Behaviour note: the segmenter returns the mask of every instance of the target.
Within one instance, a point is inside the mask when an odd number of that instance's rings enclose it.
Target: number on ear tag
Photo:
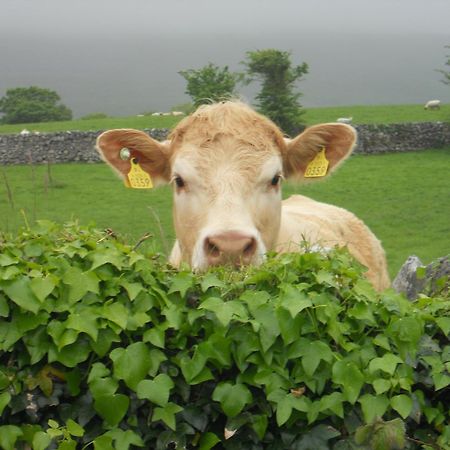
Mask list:
[[[326,175],[328,170],[329,162],[326,158],[325,153],[325,147],[323,147],[321,151],[317,153],[313,160],[309,163],[306,169],[304,176],[306,178],[322,177]]]
[[[136,189],[149,189],[153,188],[153,184],[150,175],[142,169],[138,162],[134,158],[130,160],[131,167],[126,179],[125,180],[125,186]]]

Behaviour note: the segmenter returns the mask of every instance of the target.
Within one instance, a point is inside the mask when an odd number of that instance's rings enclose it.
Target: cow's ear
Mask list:
[[[328,174],[334,170],[351,154],[356,142],[356,132],[354,128],[345,124],[331,123],[312,126],[293,139],[286,140],[286,151],[283,156],[284,172],[287,177],[305,178],[311,176],[311,179],[318,179]],[[326,167],[322,172],[320,167],[324,168],[323,163]],[[322,160],[324,155],[327,161]]]
[[[159,142],[148,136],[145,132],[132,129],[116,129],[103,132],[97,139],[96,147],[102,157],[122,178],[126,178],[131,168],[131,160],[134,159],[138,162],[142,169],[148,173],[156,184],[162,184],[168,182],[170,178],[170,148],[169,141],[163,142]],[[124,148],[128,149],[130,153],[128,158],[122,159],[120,150]]]

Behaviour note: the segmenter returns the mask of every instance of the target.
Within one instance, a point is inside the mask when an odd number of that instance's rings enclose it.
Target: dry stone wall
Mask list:
[[[92,163],[99,162],[100,158],[94,148],[96,138],[101,132],[87,132],[74,131],[70,132],[47,133],[22,135],[0,135],[0,165],[35,163],[34,164],[77,162]],[[436,148],[450,147],[450,123],[433,122],[435,123],[418,123],[383,125],[354,125],[358,132],[358,142],[355,153],[379,153],[424,150]],[[155,139],[162,140],[167,137],[169,130],[165,129],[144,130]]]

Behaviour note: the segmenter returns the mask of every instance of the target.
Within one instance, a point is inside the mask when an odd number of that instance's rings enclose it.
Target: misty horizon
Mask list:
[[[438,98],[444,103],[450,103],[450,88],[441,82],[442,76],[437,70],[447,70],[446,63],[450,50],[444,47],[450,44],[450,2],[431,0],[425,4],[420,0],[382,0],[378,3],[353,0],[306,2],[301,5],[293,0],[281,0],[278,7],[268,0],[229,1],[225,4],[206,0],[192,0],[189,4],[180,0],[161,2],[133,0],[125,5],[115,0],[85,0],[61,2],[54,0],[3,0],[0,28],[0,98],[10,88],[34,85],[54,90],[61,96],[62,102],[72,110],[75,117],[97,112],[118,116],[138,114],[150,111],[167,111],[179,104],[189,102],[190,98],[185,93],[186,81],[177,73],[182,70],[201,68],[211,62],[219,66],[227,66],[233,71],[242,71],[246,52],[267,48],[291,51],[293,65],[308,63],[309,71],[296,86],[303,95],[300,100],[305,107],[369,104],[415,104]],[[238,86],[238,92],[248,103],[253,101],[259,85],[253,83],[249,86]]]

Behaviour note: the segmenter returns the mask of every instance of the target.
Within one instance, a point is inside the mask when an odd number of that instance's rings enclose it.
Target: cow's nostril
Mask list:
[[[221,253],[220,249],[208,238],[205,241],[205,252],[208,256],[215,257],[219,257]]]
[[[255,253],[256,247],[256,240],[253,238],[251,238],[250,242],[245,246],[243,251],[243,255],[249,257],[247,256],[251,256]]]

